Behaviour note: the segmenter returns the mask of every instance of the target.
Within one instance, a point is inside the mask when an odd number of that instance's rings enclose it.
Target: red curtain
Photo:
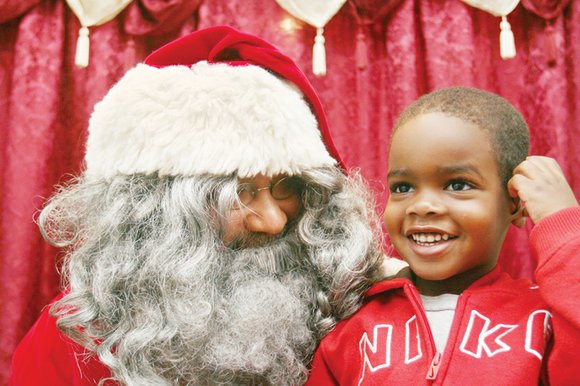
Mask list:
[[[64,2],[55,0],[3,0],[0,4],[0,302],[0,384],[5,384],[12,350],[46,303],[59,291],[59,281],[56,266],[60,255],[42,240],[33,219],[45,198],[51,194],[55,183],[62,182],[81,169],[87,121],[94,104],[127,69],[161,44],[195,29],[221,24],[227,24],[265,38],[297,61],[311,79],[325,106],[337,147],[348,165],[359,168],[378,193],[379,207],[384,206],[388,140],[394,119],[412,100],[431,90],[452,85],[474,86],[498,93],[515,105],[528,121],[532,134],[532,153],[552,156],[558,160],[580,198],[580,156],[577,151],[580,131],[580,44],[580,6],[578,2],[563,3],[556,15],[542,16],[538,1],[525,1],[508,17],[515,35],[517,57],[506,61],[499,58],[499,19],[456,0],[395,0],[379,17],[371,17],[368,11],[377,1],[351,1],[325,26],[327,77],[315,78],[311,70],[311,55],[315,29],[291,17],[273,0],[213,0],[199,4],[202,0],[136,0],[113,21],[91,29],[90,67],[83,69],[74,68],[74,49],[79,23]],[[527,245],[529,223],[523,230],[511,229],[499,262],[516,277],[532,277],[534,262]],[[547,28],[552,48],[546,49]]]

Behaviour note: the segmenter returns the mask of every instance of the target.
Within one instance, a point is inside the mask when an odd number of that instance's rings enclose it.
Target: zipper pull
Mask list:
[[[427,380],[435,380],[440,366],[442,354],[440,352],[436,352],[434,357],[431,363],[428,371],[426,377]]]

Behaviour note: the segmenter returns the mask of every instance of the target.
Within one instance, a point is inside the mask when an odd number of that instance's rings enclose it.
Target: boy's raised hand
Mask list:
[[[514,174],[508,183],[508,190],[511,197],[519,197],[523,206],[523,213],[532,219],[535,224],[549,215],[558,211],[569,207],[578,206],[578,202],[559,165],[553,158],[541,156],[529,156],[514,169]]]

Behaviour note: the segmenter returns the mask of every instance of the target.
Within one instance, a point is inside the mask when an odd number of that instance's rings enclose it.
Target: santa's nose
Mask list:
[[[283,231],[288,221],[288,217],[284,210],[280,207],[280,202],[273,198],[269,190],[265,189],[257,193],[253,201],[248,207],[248,212],[245,223],[248,231],[258,233],[263,233],[271,235],[277,235]]]

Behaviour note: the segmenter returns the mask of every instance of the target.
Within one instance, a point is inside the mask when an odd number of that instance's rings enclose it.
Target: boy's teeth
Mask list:
[[[437,242],[442,240],[447,241],[445,240],[449,240],[450,236],[448,234],[430,233],[415,233],[417,234],[412,234],[412,239],[415,241],[422,243],[430,243]]]

